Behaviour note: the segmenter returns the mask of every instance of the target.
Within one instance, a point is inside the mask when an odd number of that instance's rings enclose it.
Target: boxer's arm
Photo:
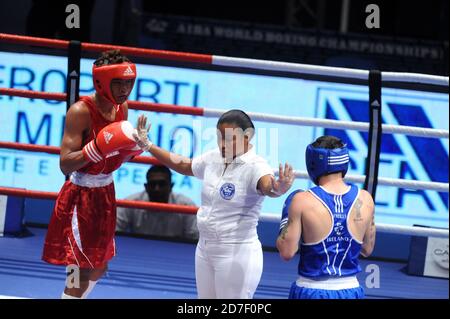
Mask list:
[[[367,214],[369,222],[366,231],[364,235],[363,242],[361,249],[361,255],[364,257],[368,257],[372,254],[375,244],[376,232],[376,228],[374,216],[374,204],[373,200],[371,196],[367,191],[361,190],[362,198],[364,205],[366,205],[368,210]]]
[[[304,195],[305,197],[305,192],[300,192],[295,195],[290,204],[288,211],[288,221],[281,230],[276,242],[276,245],[282,259],[286,261],[290,260],[297,252],[299,247],[299,243],[301,236],[301,218],[302,204],[305,200]]]
[[[83,102],[77,102],[70,107],[66,115],[64,133],[61,145],[60,158],[60,168],[63,174],[67,175],[85,166],[89,162],[83,157],[82,147],[83,133],[89,129],[90,125],[90,118],[89,111]]]
[[[126,102],[122,104],[124,117],[124,120],[128,120],[128,103]]]

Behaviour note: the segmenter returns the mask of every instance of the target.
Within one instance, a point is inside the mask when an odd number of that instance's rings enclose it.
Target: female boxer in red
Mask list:
[[[133,127],[127,120],[128,114],[127,99],[133,87],[136,76],[136,66],[116,50],[104,52],[93,64],[93,79],[96,92],[92,96],[83,97],[71,106],[67,113],[60,155],[60,169],[66,175],[70,175],[70,180],[65,183],[59,193],[49,225],[44,247],[42,259],[49,263],[75,267],[76,272],[68,276],[74,280],[68,281],[61,298],[86,298],[97,282],[107,269],[107,263],[115,254],[114,236],[116,219],[116,203],[112,172],[120,167],[123,162],[140,153],[132,137]],[[79,286],[72,276],[79,274]]]

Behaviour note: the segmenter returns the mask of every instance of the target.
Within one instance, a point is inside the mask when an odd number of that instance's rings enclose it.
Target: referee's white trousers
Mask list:
[[[243,243],[226,243],[214,241],[210,241],[200,238],[196,248],[195,269],[198,298],[205,299],[205,298],[212,299],[216,298],[221,299],[250,299],[252,298],[261,278],[263,266],[263,256],[261,244],[258,239]]]

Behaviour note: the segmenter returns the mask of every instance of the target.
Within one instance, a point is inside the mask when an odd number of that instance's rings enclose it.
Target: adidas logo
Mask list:
[[[110,133],[105,131],[104,134],[104,136],[106,144],[110,144],[109,143],[113,136],[114,135]]]
[[[129,75],[134,75],[134,73],[130,66],[128,66],[126,70],[125,70],[123,74],[124,76]]]
[[[115,151],[111,153],[110,153],[105,156],[105,158],[109,158],[120,154],[119,151]]]

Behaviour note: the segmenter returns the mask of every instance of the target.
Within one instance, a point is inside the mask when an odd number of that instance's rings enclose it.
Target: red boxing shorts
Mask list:
[[[107,262],[115,255],[115,247],[114,238],[116,223],[116,205],[114,184],[111,174],[92,175],[76,172],[71,175],[71,180],[64,184],[58,195],[48,229],[45,241],[42,259],[49,263],[59,265],[77,265],[81,268],[95,269],[105,267]]]

